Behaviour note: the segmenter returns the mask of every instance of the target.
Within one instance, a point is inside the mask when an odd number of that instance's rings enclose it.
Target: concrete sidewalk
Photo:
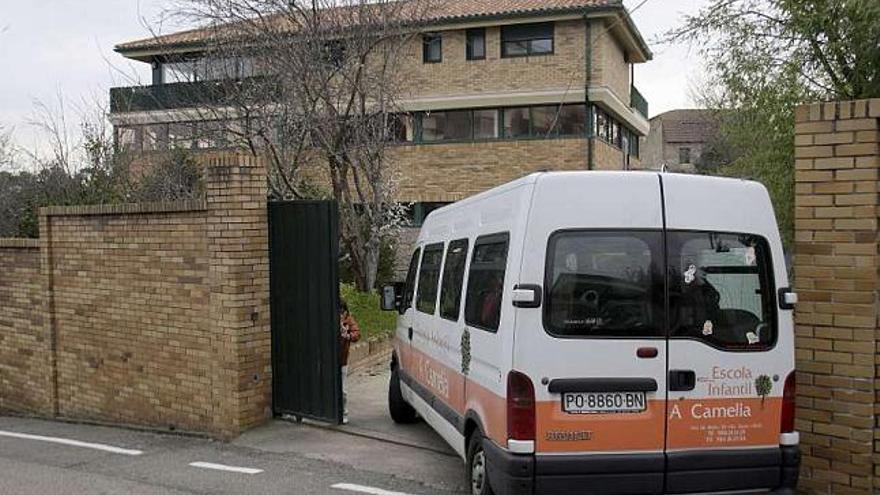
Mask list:
[[[338,463],[355,469],[385,474],[423,484],[431,493],[465,491],[464,468],[463,462],[431,428],[422,422],[410,425],[395,425],[387,412],[387,389],[390,373],[386,363],[370,369],[360,371],[350,377],[349,386],[350,424],[343,426],[328,426],[306,421],[301,424],[288,421],[275,421],[246,433],[233,442],[234,445],[273,453],[294,454],[313,459]]]

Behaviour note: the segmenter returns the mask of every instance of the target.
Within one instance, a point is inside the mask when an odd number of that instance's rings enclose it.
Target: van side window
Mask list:
[[[407,309],[411,307],[414,297],[416,277],[421,250],[418,247],[413,253],[407,274],[405,285],[405,294],[404,296],[403,307]]]
[[[457,322],[459,318],[461,303],[462,286],[468,250],[468,239],[459,239],[451,242],[448,247],[444,267],[441,286],[440,307],[440,314],[442,318]]]
[[[670,336],[674,338],[693,338],[726,350],[755,351],[766,350],[776,343],[776,330],[775,293],[770,250],[766,240],[756,235],[706,232],[670,232],[668,236],[669,252]]]
[[[428,314],[434,314],[436,306],[439,279],[444,247],[442,243],[427,246],[424,251],[419,274],[418,292],[416,298],[416,306],[419,311]]]
[[[465,309],[465,318],[468,325],[493,332],[497,331],[499,326],[509,241],[509,235],[505,233],[481,237],[477,239],[475,243],[470,267]]]
[[[665,336],[663,254],[663,233],[656,231],[564,231],[553,234],[549,242],[545,286],[547,294],[544,310],[545,329],[552,335],[565,338],[622,337],[635,337],[648,338]]]

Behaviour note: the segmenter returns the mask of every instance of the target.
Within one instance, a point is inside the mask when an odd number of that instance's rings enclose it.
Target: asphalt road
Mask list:
[[[381,495],[463,494],[463,469],[461,460],[449,453],[440,439],[424,425],[409,426],[399,431],[380,414],[378,394],[387,375],[360,377],[361,403],[365,409],[352,414],[352,426],[339,430],[277,421],[248,433],[230,444],[201,438],[11,417],[0,417],[0,494],[31,495],[78,494],[318,494],[339,495],[363,493]]]

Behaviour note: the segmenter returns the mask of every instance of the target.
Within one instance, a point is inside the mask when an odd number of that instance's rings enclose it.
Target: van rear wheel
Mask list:
[[[469,442],[467,456],[467,480],[471,495],[494,495],[489,482],[485,450],[483,446],[484,439],[478,429],[473,433]]]
[[[402,424],[410,424],[416,422],[417,418],[417,414],[414,408],[404,400],[401,390],[400,381],[400,377],[396,366],[392,371],[389,385],[388,400],[390,416],[395,423]]]

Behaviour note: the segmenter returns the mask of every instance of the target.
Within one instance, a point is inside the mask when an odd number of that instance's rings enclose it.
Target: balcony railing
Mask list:
[[[234,103],[240,103],[241,99],[261,92],[261,89],[254,90],[259,83],[266,83],[266,78],[251,78],[243,80],[232,80],[189,82],[171,83],[151,86],[119,87],[110,89],[110,113],[167,110],[207,106],[230,105]]]
[[[649,108],[647,100],[644,97],[637,89],[634,85],[631,88],[631,107],[647,118],[649,117]]]

